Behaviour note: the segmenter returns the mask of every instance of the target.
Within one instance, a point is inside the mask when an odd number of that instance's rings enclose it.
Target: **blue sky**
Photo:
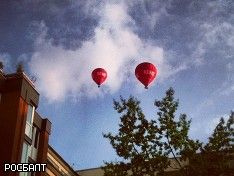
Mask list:
[[[156,118],[157,109],[153,106],[154,100],[162,98],[166,90],[171,86],[175,89],[177,98],[181,101],[178,113],[186,113],[192,120],[192,124],[190,134],[193,138],[205,141],[221,116],[227,117],[234,108],[234,2],[230,0],[203,1],[181,0],[165,1],[161,0],[97,1],[38,0],[34,1],[25,0],[19,1],[5,0],[0,3],[0,61],[4,62],[6,73],[14,72],[16,64],[23,61],[26,73],[37,78],[36,85],[40,93],[40,102],[38,110],[41,115],[48,118],[52,123],[52,133],[50,137],[50,143],[70,165],[74,164],[75,169],[82,169],[102,166],[103,160],[108,161],[118,159],[107,140],[102,137],[102,132],[115,132],[118,128],[119,115],[113,110],[112,99],[118,99],[120,95],[126,98],[131,94],[135,96],[140,100],[144,111],[148,118]],[[143,61],[149,61],[156,65],[159,73],[156,79],[147,91],[136,79],[134,75],[134,68]],[[97,67],[104,67],[108,73],[108,79],[99,90],[91,78],[91,71]]]

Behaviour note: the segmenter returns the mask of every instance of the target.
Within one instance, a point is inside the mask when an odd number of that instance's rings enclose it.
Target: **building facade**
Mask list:
[[[36,110],[38,106],[39,98],[39,94],[33,83],[24,72],[20,72],[12,74],[4,74],[2,70],[0,70],[0,140],[1,138],[0,147],[0,176],[43,176],[47,175],[58,176],[62,175],[71,176],[76,176],[78,175],[59,155],[55,150],[50,147],[48,142],[51,131],[51,122],[47,118],[43,118],[38,114]],[[46,172],[13,172],[7,171],[6,173],[4,167],[6,163],[42,163],[47,164]]]
[[[86,169],[77,171],[77,173],[81,176],[104,176],[104,171],[100,168],[89,168],[91,169]]]
[[[79,174],[75,172],[73,168],[68,164],[66,162],[51,146],[49,146],[47,156],[47,162],[46,175],[49,176],[78,176]]]

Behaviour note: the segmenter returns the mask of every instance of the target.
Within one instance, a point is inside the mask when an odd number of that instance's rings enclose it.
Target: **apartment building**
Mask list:
[[[91,169],[87,169],[76,171],[78,172],[80,176],[103,176],[104,175],[104,171],[100,168],[89,168]]]
[[[79,174],[75,172],[75,170],[68,164],[66,162],[51,146],[49,146],[47,154],[47,165],[46,172],[47,176],[79,176]]]
[[[24,72],[19,71],[19,72],[12,74],[4,74],[2,70],[0,70],[0,140],[1,138],[0,147],[0,176],[60,176],[64,175],[69,176],[79,176],[62,158],[49,144],[49,136],[51,132],[51,122],[47,118],[43,118],[38,114],[36,110],[38,106],[39,98],[39,94],[33,83]],[[18,172],[4,171],[4,167],[6,163],[42,163],[47,164],[46,172]]]

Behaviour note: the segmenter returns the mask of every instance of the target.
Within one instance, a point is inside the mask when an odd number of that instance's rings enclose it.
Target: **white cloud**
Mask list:
[[[212,45],[219,42],[224,41],[225,41],[228,46],[233,47],[234,47],[234,36],[233,38],[234,32],[234,26],[231,24],[227,22],[224,22],[220,24],[212,24],[206,23],[202,25],[202,27],[206,33],[205,34],[205,38],[208,44]]]
[[[82,47],[76,50],[67,50],[60,46],[56,46],[52,45],[52,40],[44,39],[47,31],[46,27],[43,22],[40,24],[42,32],[35,43],[36,51],[33,55],[29,64],[32,73],[37,76],[37,83],[40,90],[41,94],[48,98],[49,101],[56,101],[63,100],[67,96],[74,98],[84,95],[90,97],[118,91],[121,86],[129,74],[134,74],[134,69],[136,65],[142,62],[147,61],[154,63],[158,68],[159,72],[157,80],[161,81],[173,74],[181,70],[181,69],[174,70],[167,62],[164,57],[164,49],[142,40],[133,32],[129,24],[134,25],[132,18],[128,15],[126,5],[123,3],[114,4],[108,3],[100,10],[100,14],[101,19],[98,27],[96,27],[94,37],[88,41],[83,42]],[[95,67],[103,67],[108,72],[108,77],[102,89],[97,89],[97,87],[91,79],[90,74]]]
[[[226,82],[223,84],[223,88],[224,89],[220,90],[220,95],[223,96],[232,96],[230,95],[234,93],[234,83],[232,82]]]
[[[200,29],[203,34],[203,38],[198,44],[192,56],[195,62],[194,63],[198,65],[202,64],[204,63],[205,55],[211,48],[214,52],[218,52],[222,54],[222,59],[230,58],[234,58],[234,26],[231,24],[227,22],[218,23],[209,23],[207,22],[200,25]],[[225,51],[224,49],[216,46],[214,51],[214,46],[218,44],[221,44],[225,46]]]
[[[220,95],[227,96],[229,96],[234,93],[234,62],[230,62],[226,65],[227,79],[223,84],[221,87],[219,93],[220,91]]]
[[[149,2],[151,1],[145,2],[144,0],[142,1],[126,1],[126,2],[128,5],[129,9],[134,9],[136,5],[140,6],[140,8],[142,12],[144,15],[144,21],[142,21],[145,27],[151,29],[149,30],[154,30],[155,27],[162,16],[169,16],[169,14],[167,12],[167,8],[171,5],[171,1],[163,2],[163,3],[159,1],[155,1]],[[154,10],[150,11],[149,9],[153,7],[149,7],[149,6],[153,6]],[[139,13],[141,13],[140,11]]]

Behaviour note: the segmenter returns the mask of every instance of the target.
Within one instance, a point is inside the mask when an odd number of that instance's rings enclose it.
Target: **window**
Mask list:
[[[23,145],[22,154],[21,159],[21,163],[28,163],[28,156],[32,155],[31,154],[31,147],[28,143],[24,142]]]
[[[35,162],[37,159],[37,155],[39,143],[39,129],[35,126],[33,126],[32,135],[32,148],[31,153],[31,157]]]
[[[21,163],[26,163],[30,162],[28,160],[29,156],[31,156],[32,151],[32,147],[26,142],[24,142],[23,145],[21,160]],[[20,172],[20,176],[32,176],[33,173],[29,172]]]
[[[32,129],[33,133],[32,142],[32,146],[37,149],[38,149],[39,141],[39,129],[35,126],[33,126],[33,131]]]
[[[31,105],[28,105],[27,119],[26,122],[25,133],[31,140],[32,138],[32,128],[34,113],[35,107]]]
[[[31,172],[20,172],[20,176],[33,176]]]
[[[31,146],[28,142],[24,141],[23,146],[21,159],[21,163],[28,163],[29,161],[29,157],[36,161],[37,155],[37,151],[39,140],[39,131],[36,126],[35,128],[33,125],[33,122],[35,107],[31,105],[28,105],[27,118],[26,120],[25,133],[32,141]],[[34,174],[35,173],[29,172],[20,172],[20,176],[33,176]]]
[[[23,146],[21,159],[21,163],[26,163],[27,155],[27,150],[28,146],[24,141]]]

